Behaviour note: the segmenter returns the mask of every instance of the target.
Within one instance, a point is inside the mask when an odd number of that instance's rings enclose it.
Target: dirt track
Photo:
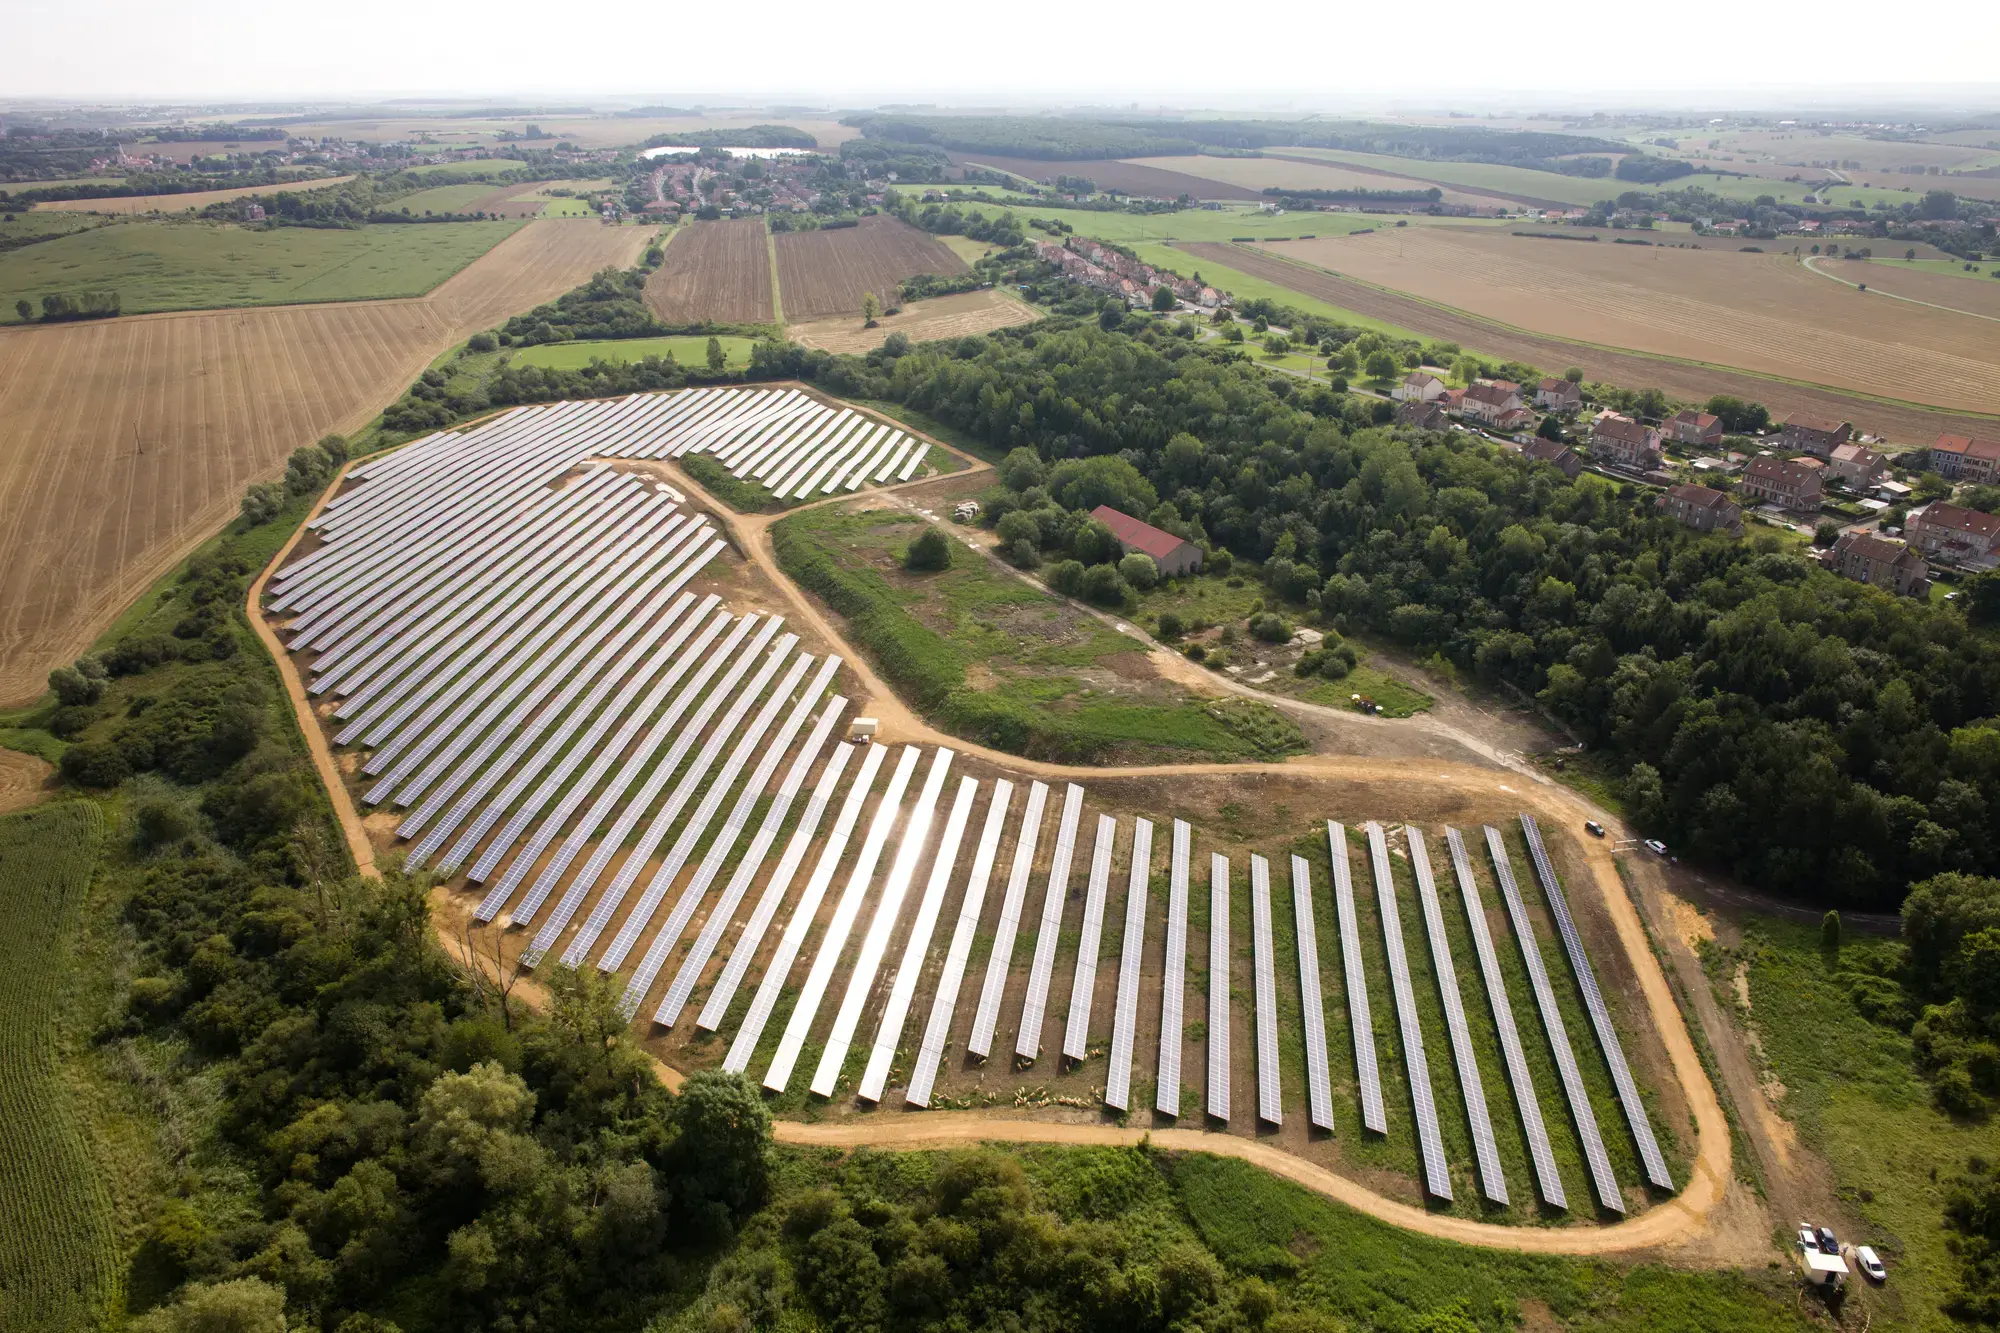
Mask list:
[[[1733,1157],[1729,1128],[1646,930],[1619,876],[1607,841],[1587,841],[1576,847],[1622,945],[1642,998],[1692,1116],[1696,1143],[1687,1179],[1676,1196],[1627,1221],[1604,1227],[1520,1228],[1437,1215],[1395,1200],[1255,1139],[1180,1129],[1154,1131],[1153,1140],[1165,1146],[1241,1157],[1384,1221],[1461,1243],[1538,1253],[1613,1254],[1670,1249],[1686,1263],[1735,1264],[1768,1245],[1768,1224],[1757,1207],[1727,1207]],[[1189,764],[1155,767],[1078,769],[1005,755],[938,732],[901,703],[850,645],[844,654],[871,696],[865,705],[881,722],[882,743],[944,744],[1007,769],[1053,779],[1278,774],[1341,780],[1421,782],[1496,795],[1564,829],[1593,817],[1617,828],[1615,820],[1572,791],[1516,771],[1433,759],[1313,755],[1284,764]],[[1063,1124],[992,1114],[924,1114],[816,1126],[783,1120],[776,1130],[781,1141],[805,1144],[918,1148],[984,1140],[1121,1144],[1138,1142],[1145,1131],[1112,1126]],[[768,539],[773,515],[734,516],[682,478],[693,499],[710,506],[745,554],[828,643],[845,643],[835,627],[777,566]],[[351,848],[372,873],[366,830],[349,797],[289,656],[274,652]],[[254,612],[262,578],[250,593],[253,616],[268,647],[276,641]],[[661,1065],[661,1078],[677,1083],[680,1073]],[[449,944],[455,936],[441,924],[439,936]]]

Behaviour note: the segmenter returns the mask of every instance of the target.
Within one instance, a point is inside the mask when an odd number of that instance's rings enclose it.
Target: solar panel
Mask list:
[[[1328,820],[1327,831],[1341,941],[1348,1011],[1356,1061],[1364,1129],[1386,1136],[1387,1128],[1366,978],[1360,952],[1361,946],[1358,919],[1354,902],[1346,833],[1342,825]]]
[[[1251,856],[1253,951],[1256,997],[1256,1035],[1259,1118],[1270,1125],[1282,1124],[1282,1098],[1277,1039],[1277,1002],[1268,863],[1262,856]]]
[[[1304,858],[1293,854],[1290,863],[1307,1061],[1310,1125],[1330,1133],[1334,1130],[1330,1076],[1320,966],[1309,866]]]
[[[918,1056],[912,1069],[905,1099],[911,1105],[928,1106],[936,1075],[947,1045],[966,966],[969,959],[1014,785],[1004,779],[996,780],[971,871]]]
[[[1004,895],[972,1032],[968,1041],[968,1052],[983,1060],[988,1058],[1009,971],[1048,790],[1047,785],[1035,781],[1030,788],[1027,805],[1018,831],[1008,884]]]
[[[977,779],[965,777],[961,781],[947,818],[945,829],[933,854],[932,868],[884,1008],[860,1087],[861,1098],[879,1104],[902,1038],[903,1031],[949,882],[956,867],[958,852],[978,787]]]
[[[1069,1009],[1066,1019],[1063,1054],[1070,1061],[1080,1064],[1086,1057],[1089,1022],[1094,994],[1099,947],[1116,831],[1116,820],[1100,814],[1097,825]]]
[[[1107,1105],[1122,1112],[1128,1109],[1142,967],[1153,826],[1150,820],[1137,818],[1130,858],[1123,941],[1105,1100]]]
[[[1541,1197],[1550,1205],[1567,1209],[1567,1201],[1540,1110],[1539,1103],[1487,923],[1483,902],[1462,839],[1456,829],[1447,827],[1446,838],[1479,962],[1489,1004],[1493,1014],[1511,1084],[1525,1131]]]
[[[1383,829],[1372,820],[1363,827],[1368,838],[1380,916],[1414,1110],[1426,1188],[1434,1197],[1449,1199],[1453,1197],[1430,1080],[1423,1038],[1407,963],[1397,898]]]
[[[1564,1022],[1546,972],[1542,954],[1512,872],[1511,862],[1499,832],[1488,825],[1484,829],[1496,876],[1530,981],[1599,1201],[1606,1210],[1623,1214],[1625,1207],[1603,1145],[1595,1115],[1576,1063]]]
[[[1489,1116],[1482,1080],[1464,1010],[1439,898],[1423,833],[1412,825],[1404,828],[1425,921],[1434,970],[1446,1016],[1447,1025],[1474,1146],[1483,1195],[1504,1206],[1510,1200]]]
[[[1061,917],[1068,890],[1068,882],[1084,790],[1075,784],[1068,784],[1056,847],[1046,887],[1027,992],[1025,996],[1016,1049],[1017,1058],[1031,1062],[1039,1056],[1047,996],[1060,934]]]
[[[1624,1115],[1636,1143],[1650,1184],[1659,1189],[1671,1192],[1675,1187],[1658,1145],[1583,942],[1533,816],[1523,812],[1520,819],[1533,862],[1611,1074]]]
[[[916,746],[905,746],[864,838],[862,848],[836,906],[764,1080],[765,1088],[783,1093],[862,906],[888,836],[900,816],[902,799],[921,752]]]
[[[1180,1113],[1180,1067],[1184,1034],[1185,961],[1190,861],[1190,826],[1182,820],[1174,820],[1167,936],[1163,962],[1162,1012],[1157,1066],[1156,1111],[1178,1117]]]
[[[1210,890],[1207,1046],[1207,1115],[1226,1122],[1230,1117],[1230,1048],[1229,861],[1212,852],[1210,864]]]
[[[847,988],[826,1041],[810,1087],[817,1096],[831,1097],[860,1019],[861,1010],[871,992],[929,834],[930,824],[955,752],[942,747],[933,751],[932,762],[914,809],[904,826],[894,859],[850,972]]]

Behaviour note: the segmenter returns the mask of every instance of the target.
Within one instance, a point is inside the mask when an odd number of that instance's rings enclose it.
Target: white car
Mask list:
[[[1817,1237],[1810,1226],[1800,1225],[1797,1238],[1802,1250],[1809,1252],[1817,1252],[1819,1248]]]
[[[1855,1252],[1856,1262],[1863,1272],[1872,1282],[1881,1283],[1886,1281],[1886,1269],[1871,1246],[1859,1246]]]
[[[1655,854],[1664,857],[1667,853],[1666,845],[1662,842],[1658,840],[1647,840],[1644,844],[1646,848]]]

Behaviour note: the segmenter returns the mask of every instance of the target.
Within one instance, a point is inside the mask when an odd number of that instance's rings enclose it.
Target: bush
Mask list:
[[[1026,538],[1021,538],[1006,547],[1004,553],[1009,562],[1025,570],[1032,570],[1038,568],[1041,562],[1040,551],[1034,542]]]
[[[73,784],[94,788],[115,787],[131,776],[132,768],[123,751],[116,745],[104,742],[90,742],[71,746],[64,754],[60,766],[64,777]]]
[[[1157,625],[1157,636],[1165,641],[1180,637],[1184,630],[1183,623],[1177,614],[1171,611],[1165,611],[1159,615]]]
[[[1189,660],[1198,663],[1204,662],[1208,654],[1206,647],[1199,643],[1193,643],[1186,646],[1183,653]]]
[[[241,515],[251,526],[259,526],[272,520],[283,508],[286,496],[284,485],[274,482],[252,484],[246,492],[241,503]]]
[[[996,532],[1002,545],[1010,547],[1016,543],[1025,540],[1039,547],[1041,532],[1039,526],[1031,514],[1018,510],[1001,516],[996,526]]]
[[[1048,584],[1055,591],[1071,596],[1081,596],[1085,571],[1085,567],[1079,560],[1070,559],[1059,562],[1051,569],[1047,577]]]
[[[1227,549],[1217,548],[1207,555],[1204,563],[1206,571],[1217,576],[1229,576],[1233,567],[1233,557]]]
[[[1088,600],[1104,606],[1122,605],[1130,589],[1114,566],[1106,563],[1090,566],[1084,573],[1082,584],[1082,595]]]
[[[1132,587],[1142,592],[1148,591],[1157,586],[1160,577],[1157,564],[1150,555],[1140,552],[1133,552],[1124,556],[1117,566],[1118,574]]]
[[[1261,640],[1276,644],[1288,643],[1293,636],[1293,626],[1282,617],[1272,612],[1264,612],[1251,618],[1249,624],[1251,634]]]
[[[467,342],[467,350],[476,353],[485,353],[497,350],[497,340],[491,332],[481,332],[473,335]]]
[[[1299,678],[1316,676],[1332,680],[1342,679],[1351,672],[1357,663],[1358,657],[1353,647],[1342,642],[1334,642],[1304,653],[1293,669]]]
[[[948,569],[952,562],[951,543],[935,527],[928,527],[912,541],[905,556],[905,567],[914,571],[934,571]]]
[[[93,703],[102,696],[103,682],[101,677],[94,678],[85,674],[73,665],[65,665],[52,669],[48,677],[48,685],[63,706],[78,706]]]

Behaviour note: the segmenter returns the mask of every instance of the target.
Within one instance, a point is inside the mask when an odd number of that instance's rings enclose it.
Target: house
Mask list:
[[[1854,430],[1851,424],[1794,412],[1780,421],[1780,447],[1789,450],[1809,453],[1823,458],[1831,454],[1833,449],[1851,439]]]
[[[1848,443],[1836,447],[1828,459],[1828,471],[1846,485],[1854,490],[1865,490],[1887,469],[1884,457],[1858,444]]]
[[[1607,411],[1599,415],[1592,425],[1591,446],[1593,455],[1625,467],[1644,471],[1659,466],[1662,461],[1661,443],[1663,434],[1656,428],[1650,427],[1617,413]]]
[[[1491,424],[1494,429],[1504,433],[1527,432],[1532,433],[1539,424],[1539,419],[1535,412],[1525,407],[1506,410],[1500,413],[1492,419]]]
[[[1573,414],[1581,410],[1583,400],[1580,385],[1563,378],[1544,378],[1539,381],[1534,400],[1535,407],[1562,414]]]
[[[1929,589],[1928,569],[1922,558],[1903,542],[1859,531],[1846,531],[1838,538],[1826,559],[1829,566],[1843,577],[1882,588],[1897,595],[1925,596]]]
[[[1583,466],[1582,458],[1568,447],[1558,442],[1537,438],[1524,444],[1521,451],[1524,457],[1535,462],[1544,462],[1554,465],[1572,480],[1579,474]]]
[[[1390,397],[1399,402],[1433,402],[1443,397],[1447,389],[1445,382],[1434,374],[1421,370],[1412,372],[1391,391]]]
[[[1904,529],[1911,544],[1927,556],[1935,556],[1965,565],[1986,566],[1993,564],[2000,555],[2000,517],[1942,501],[1938,501],[1908,515]]]
[[[2000,469],[2000,439],[1985,439],[1977,437],[1944,434],[1931,446],[1929,469],[1949,479],[1983,484],[1993,482]]]
[[[1742,528],[1740,507],[1723,492],[1696,484],[1680,484],[1665,490],[1656,501],[1656,507],[1664,514],[1685,526],[1704,532],[1721,531],[1740,536]]]
[[[1202,566],[1203,554],[1200,547],[1106,505],[1099,505],[1092,512],[1091,517],[1104,524],[1126,553],[1141,552],[1153,558],[1162,576],[1175,577],[1198,572]]]
[[[1759,457],[1749,461],[1740,483],[1742,492],[1751,499],[1773,503],[1786,510],[1805,512],[1817,511],[1823,500],[1823,483],[1820,470],[1795,460],[1784,460],[1768,457]]]
[[[1437,402],[1410,400],[1399,404],[1395,411],[1395,421],[1396,425],[1425,430],[1445,430],[1450,423],[1443,408]]]
[[[1518,385],[1505,381],[1482,381],[1474,383],[1464,391],[1462,411],[1464,415],[1490,426],[1496,425],[1501,414],[1524,407]]]
[[[1720,446],[1723,434],[1722,424],[1718,416],[1692,409],[1685,409],[1666,419],[1664,427],[1676,442],[1696,446]]]
[[[1464,401],[1466,391],[1462,389],[1450,389],[1439,402],[1448,415],[1457,417],[1465,414]]]

